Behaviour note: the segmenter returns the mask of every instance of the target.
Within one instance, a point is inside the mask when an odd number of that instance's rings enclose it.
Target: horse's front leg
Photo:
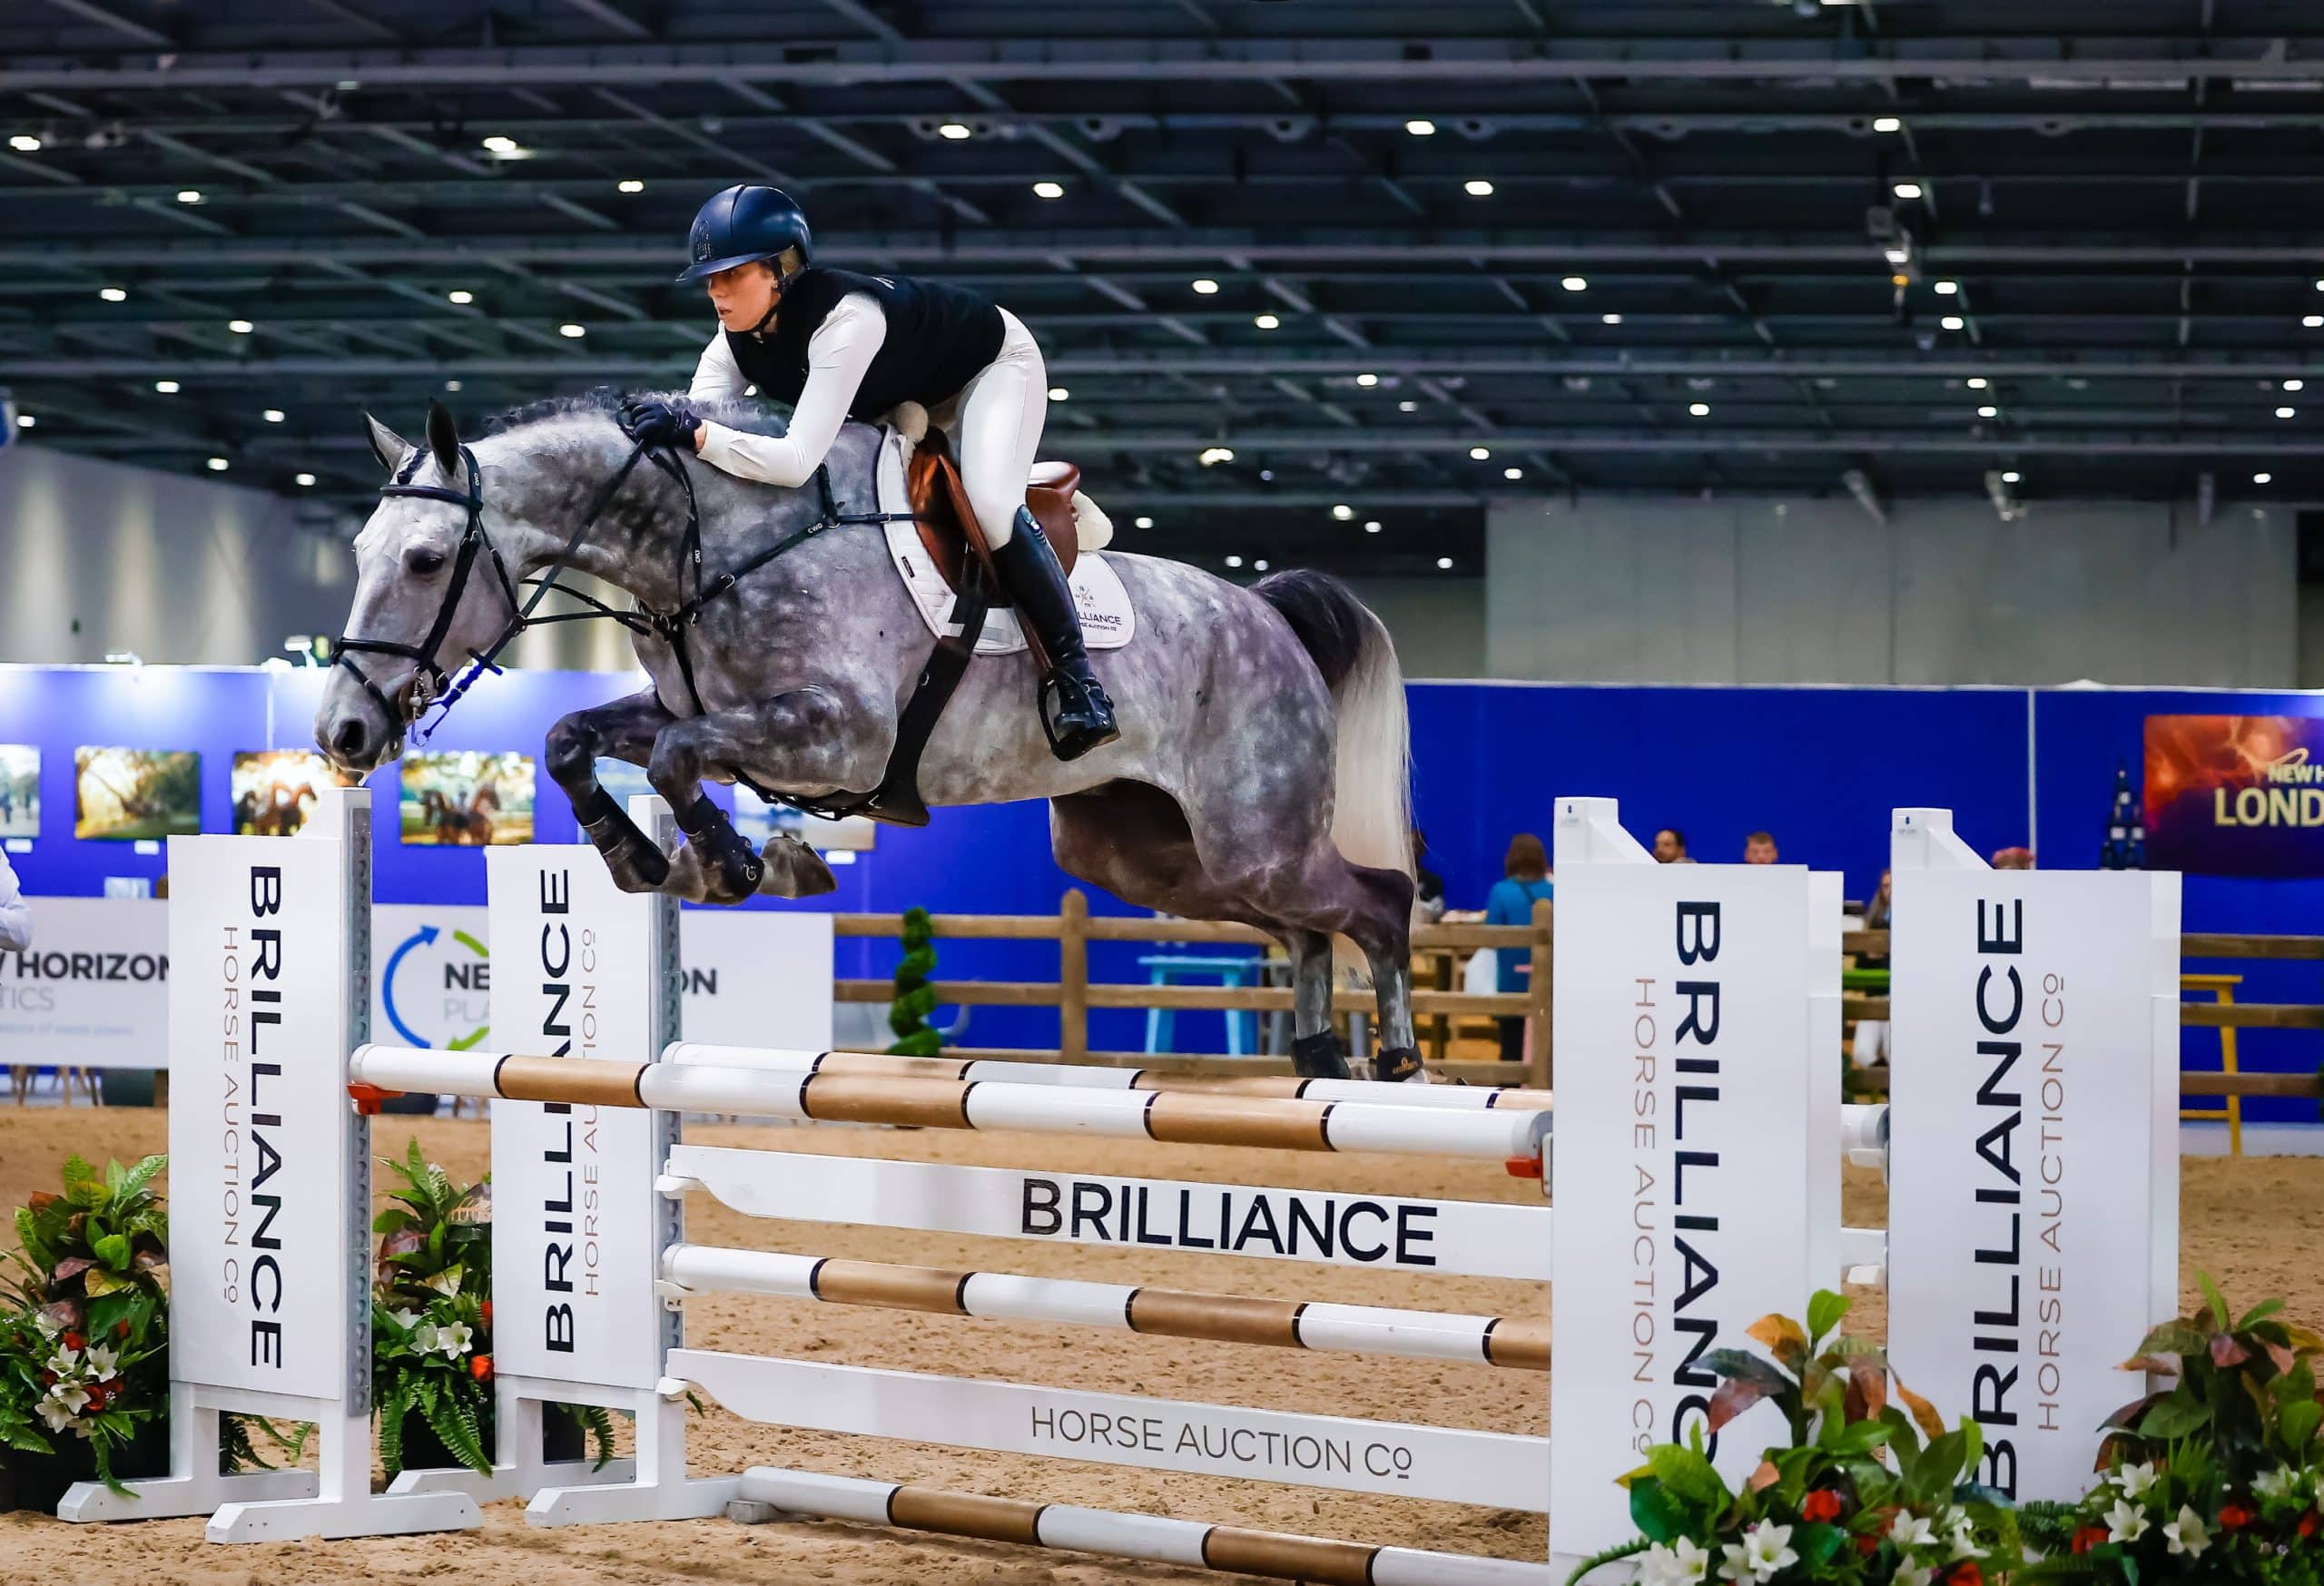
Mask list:
[[[669,860],[600,783],[593,767],[599,755],[645,767],[659,734],[675,721],[651,689],[602,706],[574,713],[556,722],[547,736],[545,757],[551,776],[568,796],[582,829],[603,857],[615,882],[625,892],[659,891],[669,878]]]
[[[754,704],[674,722],[656,737],[647,773],[654,785],[676,813],[685,846],[674,857],[669,890],[700,901],[737,902],[760,891],[790,898],[834,891],[837,882],[812,850],[787,836],[770,842],[763,858],[734,830],[727,816],[702,790],[705,775],[743,772],[783,789],[817,792],[867,786],[880,775],[885,758],[872,713],[846,704],[823,687],[787,691]]]

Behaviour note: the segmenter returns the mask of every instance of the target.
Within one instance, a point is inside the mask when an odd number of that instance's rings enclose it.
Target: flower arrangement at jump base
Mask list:
[[[1963,1480],[1982,1453],[1981,1429],[1970,1420],[1948,1432],[1929,1404],[1895,1384],[1878,1346],[1837,1335],[1850,1302],[1821,1291],[1809,1302],[1807,1326],[1783,1315],[1766,1316],[1748,1331],[1773,1360],[1737,1349],[1709,1352],[1702,1364],[1721,1381],[1690,1445],[1665,1444],[1650,1449],[1647,1464],[1624,1478],[1640,1538],[1584,1562],[1571,1578],[1579,1581],[1604,1563],[1633,1559],[1641,1586],[1790,1586],[1806,1582],[1907,1586],[1980,1586],[2004,1577],[2022,1559],[2014,1513],[1991,1492]],[[1762,1401],[1777,1404],[1789,1425],[1790,1444],[1773,1448],[1740,1489],[1730,1491],[1703,1450],[1703,1430],[1714,1433]]]
[[[379,1236],[373,1295],[373,1396],[379,1417],[379,1448],[383,1467],[391,1479],[409,1464],[430,1468],[458,1463],[482,1473],[491,1470],[495,1397],[492,1384],[491,1193],[488,1178],[466,1187],[455,1185],[441,1167],[426,1160],[415,1138],[403,1159],[381,1159],[402,1182],[372,1226]],[[597,1407],[553,1405],[547,1419],[552,1429],[586,1430],[600,1467],[614,1455],[610,1414]]]
[[[102,1176],[76,1154],[64,1164],[62,1194],[37,1193],[14,1217],[19,1248],[7,1252],[14,1290],[0,1299],[0,1445],[24,1453],[55,1455],[79,1439],[94,1476],[119,1491],[114,1458],[166,1414],[166,1212],[150,1186],[167,1162],[157,1154],[127,1168],[110,1161]]]
[[[2252,1582],[2273,1586],[2324,1586],[2324,1400],[2319,1400],[2314,1361],[2324,1353],[2324,1336],[2280,1319],[2281,1301],[2270,1300],[2237,1318],[2209,1278],[2199,1277],[2205,1305],[2153,1330],[2124,1368],[2171,1380],[2109,1417],[2105,1477],[2077,1504],[2028,1504],[2022,1518],[2025,1534],[2049,1556],[2026,1580],[2078,1580],[2140,1586],[2164,1581]]]

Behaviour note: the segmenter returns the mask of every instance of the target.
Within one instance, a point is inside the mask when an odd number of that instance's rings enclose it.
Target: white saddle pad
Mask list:
[[[1092,650],[1119,649],[1134,637],[1135,616],[1126,588],[1101,552],[1083,550],[1069,577],[1088,645]],[[929,558],[912,522],[899,517],[883,525],[893,564],[931,634],[943,638],[958,632],[951,615],[956,597]],[[911,443],[903,433],[892,428],[884,432],[877,475],[881,512],[903,513],[910,511],[905,473]],[[1023,652],[1028,646],[1013,609],[996,609],[989,613],[974,652],[980,656]]]

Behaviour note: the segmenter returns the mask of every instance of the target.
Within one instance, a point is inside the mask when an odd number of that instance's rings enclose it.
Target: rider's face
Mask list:
[[[706,292],[724,329],[746,332],[762,323],[781,294],[774,271],[763,262],[752,262],[724,271],[706,278]]]

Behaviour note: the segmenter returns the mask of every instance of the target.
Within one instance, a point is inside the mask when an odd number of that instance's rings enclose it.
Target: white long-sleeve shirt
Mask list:
[[[834,305],[809,341],[809,373],[784,436],[752,434],[706,420],[699,454],[703,459],[733,475],[787,488],[803,485],[821,466],[846,419],[864,377],[885,339],[886,323],[880,303],[867,293],[850,293]],[[695,399],[714,400],[743,397],[750,382],[734,360],[723,331],[713,335],[699,361],[688,395]]]
[[[30,907],[23,899],[18,880],[4,852],[0,852],[0,951],[22,951],[30,949],[33,938],[33,923]]]

